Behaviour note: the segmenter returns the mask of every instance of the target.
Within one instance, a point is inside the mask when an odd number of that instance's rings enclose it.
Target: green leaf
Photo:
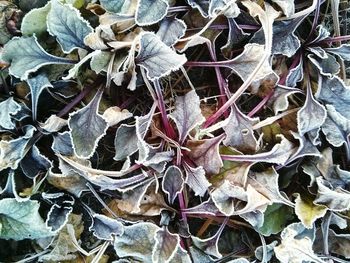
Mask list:
[[[84,39],[89,33],[93,32],[93,28],[89,24],[87,21],[82,18],[77,9],[70,5],[66,5],[61,3],[57,0],[51,1],[52,7],[48,15],[48,20],[47,22],[48,30],[51,35],[56,36],[57,40],[65,53],[69,53],[78,48],[85,48]]]
[[[167,1],[165,0],[138,0],[138,6],[135,19],[136,23],[140,26],[145,26],[154,24],[160,21],[166,16],[169,5]]]
[[[21,202],[16,201],[16,199],[8,198],[0,200],[0,238],[8,240],[9,239],[19,240],[28,239],[34,239],[48,237],[53,235],[46,226],[44,221],[41,217],[38,211],[40,206],[37,201],[29,200]]]
[[[104,90],[99,90],[95,96],[88,105],[81,109],[69,115],[68,125],[71,131],[71,135],[75,153],[78,157],[83,158],[90,158],[93,154],[97,146],[99,140],[104,136],[106,131],[108,127],[107,121],[98,113],[99,104]]]
[[[140,42],[140,50],[138,55],[135,60],[137,65],[141,66],[147,70],[147,76],[150,80],[154,80],[170,74],[171,72],[176,70],[180,68],[187,60],[185,55],[179,55],[169,47],[164,44],[154,33],[148,32],[142,35]]]
[[[35,9],[33,9],[25,15],[22,21],[21,26],[21,31],[24,37],[25,36],[38,35],[38,36],[47,32],[47,17],[49,12],[51,8],[51,4],[49,3],[43,7]]]
[[[11,64],[9,68],[10,74],[22,80],[28,79],[29,74],[36,72],[40,68],[46,65],[55,64],[72,64],[71,60],[66,59],[54,56],[48,53],[42,48],[38,42],[36,37],[33,36],[28,38],[20,37],[15,37],[5,45],[3,50],[2,59],[6,62]]]
[[[264,214],[264,221],[263,226],[258,229],[258,230],[261,234],[265,236],[269,236],[272,234],[276,234],[283,230],[288,220],[294,219],[292,215],[293,213],[291,208],[287,206],[278,204],[273,204],[269,206],[268,206]]]
[[[33,120],[36,120],[37,116],[37,109],[39,97],[40,95],[45,89],[53,87],[48,78],[46,74],[42,73],[41,73],[37,75],[37,76],[29,78],[27,81],[29,85],[31,92],[32,108]]]

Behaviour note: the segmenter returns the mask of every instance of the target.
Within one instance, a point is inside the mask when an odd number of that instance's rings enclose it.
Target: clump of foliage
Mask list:
[[[15,1],[0,1],[0,65],[1,69],[0,88],[0,182],[0,259],[6,262],[243,262],[348,262],[350,258],[350,234],[349,230],[350,206],[350,99],[349,74],[350,48],[348,31],[350,24],[349,5],[347,1],[327,0],[99,0],[19,0]]]

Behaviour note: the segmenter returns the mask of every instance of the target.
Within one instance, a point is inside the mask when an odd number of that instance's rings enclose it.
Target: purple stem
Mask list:
[[[316,29],[318,22],[320,11],[321,0],[317,0],[317,4],[314,17],[312,27],[308,36],[305,42],[308,43],[311,38],[313,33]]]
[[[215,67],[215,71],[219,88],[221,96],[220,95],[221,104],[223,105],[227,101],[226,98],[230,96],[230,92],[228,91],[226,86],[225,84],[225,80],[224,80],[219,67]],[[214,49],[213,45],[212,45],[208,43],[208,49],[212,60],[216,63],[217,59]]]
[[[256,107],[254,107],[252,111],[248,113],[248,116],[251,117],[253,116],[261,110],[267,103],[274,93],[274,89],[272,89],[263,99]],[[279,83],[280,85],[284,85],[286,81],[286,79],[290,71],[291,70],[297,66],[300,60],[301,56],[300,52],[299,54],[296,55],[287,73],[285,74],[280,78]]]
[[[350,35],[344,35],[346,36],[341,36],[329,38],[326,39],[321,41],[320,43],[331,43],[335,42],[350,41]]]
[[[163,126],[164,126],[166,133],[166,134],[169,138],[174,139],[175,137],[175,132],[173,128],[170,124],[168,119],[164,102],[164,100],[160,84],[158,80],[156,80],[153,82],[154,84],[157,97],[158,107],[161,114]]]

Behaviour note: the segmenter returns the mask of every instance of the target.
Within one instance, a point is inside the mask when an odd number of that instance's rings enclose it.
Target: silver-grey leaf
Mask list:
[[[15,240],[32,239],[42,238],[46,237],[53,236],[53,234],[46,226],[44,222],[39,213],[39,208],[40,206],[38,201],[28,200],[20,202],[13,198],[5,198],[0,201],[0,222],[1,226],[0,233],[0,238],[7,240],[11,239]]]
[[[339,147],[345,143],[349,151],[348,139],[350,134],[350,120],[346,118],[336,111],[335,107],[332,105],[326,105],[327,113],[327,117],[321,128],[323,133],[325,134],[327,141],[331,144],[336,147]]]
[[[140,42],[140,49],[138,54],[135,60],[137,65],[141,66],[146,69],[147,76],[150,80],[154,80],[170,74],[171,72],[179,69],[187,60],[185,55],[179,55],[173,50],[162,42],[156,34],[149,32],[147,32],[142,34]]]
[[[200,100],[194,89],[183,96],[177,96],[175,103],[175,109],[169,116],[175,123],[177,127],[179,135],[179,142],[182,144],[191,130],[203,123],[205,119],[201,112],[200,104]]]
[[[115,148],[115,155],[113,159],[117,161],[123,160],[134,153],[138,150],[136,130],[135,126],[128,125],[126,124],[122,124],[117,130],[114,142]]]
[[[307,85],[307,93],[305,103],[303,107],[299,110],[297,114],[298,130],[299,132],[302,136],[307,133],[313,130],[318,129],[321,127],[325,120],[327,115],[327,112],[324,106],[317,101],[313,96],[311,88],[311,85]]]
[[[184,165],[184,169],[186,173],[186,184],[194,191],[195,195],[201,196],[202,197],[208,190],[209,186],[211,186],[211,185],[205,175],[205,170],[201,166],[193,168],[186,163]]]
[[[164,227],[160,229],[155,233],[155,240],[156,240],[155,244],[153,248],[152,257],[152,261],[155,263],[162,263],[173,262],[171,261],[175,256],[176,252],[177,252],[180,245],[180,237],[178,234],[174,234],[170,233],[166,227]]]
[[[152,263],[152,254],[153,248],[155,244],[155,234],[160,228],[154,224],[146,222],[138,223],[133,225],[124,227],[124,234],[120,236],[116,236],[114,242],[114,248],[116,252],[119,257],[132,257],[143,262],[148,263]]]
[[[138,5],[136,13],[135,20],[136,24],[140,26],[145,26],[154,24],[160,21],[166,16],[169,5],[167,0],[138,0]]]
[[[54,56],[48,53],[42,48],[38,42],[36,37],[34,36],[28,38],[20,37],[15,37],[5,45],[2,55],[2,59],[6,62],[11,64],[9,68],[10,74],[22,80],[26,80],[30,73],[34,73],[40,68],[46,65],[55,64],[72,64],[71,60]]]
[[[115,219],[113,219],[101,214],[94,214],[92,219],[92,223],[90,227],[89,226],[89,231],[92,231],[94,236],[95,236],[99,239],[112,241],[113,240],[113,236],[118,236],[122,235],[124,231],[124,227],[122,223],[119,221]]]
[[[163,178],[162,185],[163,191],[167,194],[169,203],[173,204],[178,194],[182,191],[184,184],[184,180],[182,172],[177,166],[172,165],[166,170]]]
[[[325,48],[324,50],[335,55],[339,56],[342,60],[346,61],[350,61],[350,44],[342,44],[341,46],[332,48]]]
[[[0,129],[12,130],[16,127],[13,118],[21,109],[21,106],[14,100],[12,96],[7,99],[1,102],[0,105]]]
[[[64,4],[57,0],[51,0],[51,8],[48,14],[47,20],[48,32],[52,35],[56,37],[62,48],[65,53],[69,53],[78,48],[85,48],[84,38],[94,30],[92,28],[87,21],[82,18],[77,9],[70,5]]]
[[[349,102],[350,104],[350,88],[346,86],[342,80],[336,76],[329,78],[322,76],[319,86],[318,92],[315,95],[317,99],[322,101],[326,104],[330,104],[334,106],[336,110],[342,115],[348,119],[350,119]]]
[[[81,109],[69,115],[68,124],[71,132],[72,142],[74,147],[74,151],[78,157],[87,159],[91,157],[94,153],[96,148],[99,141],[105,134],[108,127],[108,123],[98,112],[99,105],[103,92],[101,88],[96,94],[94,98],[90,102],[90,103]]]
[[[39,73],[39,74],[33,77],[28,78],[27,82],[30,88],[31,93],[32,107],[33,120],[36,120],[37,116],[37,110],[39,98],[40,94],[46,89],[49,88],[53,88],[53,87],[46,74],[44,73]]]
[[[42,173],[46,173],[51,166],[52,166],[52,162],[47,158],[41,154],[38,148],[34,145],[24,157],[21,161],[20,164],[21,168],[23,172],[27,177],[32,178],[36,177],[38,174]]]
[[[156,34],[162,41],[164,43],[168,46],[173,46],[177,41],[179,39],[184,36],[187,28],[187,26],[184,22],[184,21],[179,19],[175,17],[166,17],[161,21],[160,26]]]
[[[240,151],[245,152],[250,152],[254,153],[257,149],[257,141],[254,133],[253,126],[260,120],[257,118],[251,118],[242,113],[235,104],[231,108],[231,112],[227,124],[223,128],[225,132],[226,136],[223,142],[226,146],[231,146]]]
[[[285,82],[286,86],[293,88],[297,85],[297,83],[302,81],[303,77],[304,77],[303,64],[302,60],[300,60],[297,66],[291,69],[288,74]]]
[[[24,157],[26,147],[33,135],[35,130],[37,130],[32,126],[28,126],[27,130],[25,135],[21,137],[7,141],[3,140],[0,141],[0,171],[6,169],[6,168],[17,169],[20,162]]]

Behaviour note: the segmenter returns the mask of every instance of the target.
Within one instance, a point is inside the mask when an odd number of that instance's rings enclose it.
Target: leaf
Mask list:
[[[183,96],[177,96],[175,103],[175,109],[169,116],[175,123],[177,127],[179,135],[179,140],[180,144],[182,144],[191,130],[203,123],[205,119],[201,112],[200,105],[200,100],[194,89]]]
[[[127,124],[122,124],[117,130],[114,142],[115,148],[115,155],[113,159],[117,161],[123,160],[134,153],[138,150],[137,139],[136,130],[135,126],[125,125]]]
[[[302,81],[304,76],[303,65],[303,63],[301,59],[299,63],[296,67],[295,67],[290,70],[286,78],[286,80],[285,85],[289,87],[294,88],[297,84],[297,83]]]
[[[293,210],[289,207],[284,205],[278,204],[271,204],[273,205],[269,205],[264,213],[263,225],[257,229],[258,232],[265,236],[270,236],[278,233],[282,231],[285,227],[288,221],[293,219]]]
[[[48,32],[52,35],[56,37],[64,52],[68,54],[77,48],[85,48],[84,39],[87,35],[93,31],[93,30],[89,23],[82,18],[77,9],[70,5],[63,4],[57,0],[51,0],[51,8],[48,14],[47,21]]]
[[[89,227],[89,231],[92,231],[94,236],[95,236],[99,239],[113,241],[113,237],[122,235],[124,232],[124,228],[123,224],[119,221],[115,219],[113,219],[101,214],[94,214],[91,226]]]
[[[350,192],[347,191],[340,187],[338,187],[334,190],[333,190],[326,186],[324,180],[319,177],[316,180],[318,188],[317,196],[315,200],[314,201],[315,204],[323,205],[327,207],[332,211],[336,211],[338,212],[345,211],[350,209]]]
[[[225,66],[231,69],[235,73],[244,81],[246,81],[253,71],[258,65],[265,55],[265,49],[264,45],[254,44],[246,44],[244,47],[244,51],[238,56],[231,60],[230,64],[225,64]],[[270,83],[277,83],[278,77],[271,67],[269,60],[266,59],[263,65],[256,75],[255,74],[254,80],[252,83],[253,88],[256,89],[259,87],[262,81],[266,81]]]
[[[211,0],[209,4],[209,8],[208,12],[210,17],[214,17],[220,15],[220,12],[224,12],[222,13],[228,18],[234,18],[238,17],[241,11],[238,6],[236,2],[235,4],[236,1],[222,0]]]
[[[266,245],[266,261],[269,262],[271,260],[274,255],[274,248],[278,243],[277,241],[273,241],[268,245]],[[258,260],[262,261],[263,259],[263,246],[259,246],[255,251],[255,256]]]
[[[208,17],[209,1],[205,0],[187,0],[188,4],[193,8],[199,9],[198,10],[203,17]]]
[[[7,240],[12,239],[16,241],[26,239],[36,239],[41,238],[48,237],[53,235],[46,226],[38,211],[40,206],[38,201],[28,200],[19,202],[14,199],[10,198],[5,198],[0,201],[0,223],[1,227],[0,232],[0,238]]]
[[[52,232],[56,233],[62,229],[66,224],[68,221],[69,217],[73,210],[73,206],[75,202],[73,198],[70,196],[67,198],[56,200],[48,200],[51,198],[45,198],[50,202],[54,201],[55,203],[50,209],[48,213],[46,221],[46,225]],[[53,199],[57,198],[58,197],[53,197]],[[44,198],[44,194],[42,194]]]
[[[152,262],[157,263],[162,263],[171,262],[171,261],[174,257],[180,246],[180,237],[178,234],[174,234],[170,233],[166,227],[164,227],[160,229],[155,233],[155,244],[153,248],[152,255]]]
[[[336,110],[342,115],[348,119],[350,119],[350,111],[348,110],[348,106],[350,102],[350,88],[346,86],[342,80],[336,76],[329,78],[322,76],[321,80],[319,84],[319,89],[316,95],[315,95],[317,99],[322,101],[326,104],[332,104]]]
[[[343,116],[339,113],[338,113],[333,105],[326,105],[327,113],[327,117],[321,128],[323,133],[325,134],[327,141],[331,144],[336,147],[340,147],[341,146],[345,143],[347,148],[349,149],[348,140],[348,139],[350,132],[350,121]]]
[[[314,252],[312,248],[313,240],[308,235],[302,234],[305,230],[301,223],[293,223],[288,226],[282,231],[281,236],[282,240],[280,245],[276,246],[274,249],[277,259],[282,263],[297,263],[310,262],[325,263],[325,261],[321,260]]]
[[[136,8],[136,0],[100,0],[100,2],[103,8],[105,8],[107,11],[115,13],[119,15],[130,15]]]
[[[167,1],[165,0],[138,0],[137,13],[136,11],[135,21],[137,25],[142,26],[146,26],[154,24],[160,21],[166,16],[168,9],[169,5]]]
[[[219,152],[219,146],[225,135],[221,135],[211,139],[195,140],[191,140],[187,141],[186,147],[192,150],[188,154],[192,161],[196,163],[198,166],[202,166],[206,172],[206,173],[210,175],[219,173],[220,169],[223,165]]]
[[[101,88],[96,94],[94,98],[90,102],[90,103],[81,109],[73,113],[69,114],[68,126],[71,132],[71,136],[75,154],[79,157],[87,159],[91,157],[94,153],[99,141],[105,134],[108,127],[108,123],[98,112],[99,105],[101,98],[103,94],[103,90]]]
[[[132,117],[132,113],[130,113],[127,109],[123,109],[123,110],[116,106],[108,108],[104,111],[104,112],[102,116],[107,122],[109,127],[114,126],[121,122],[122,121]]]
[[[257,191],[266,197],[274,203],[280,203],[293,207],[294,205],[291,201],[280,193],[279,188],[278,182],[279,178],[279,175],[273,167],[271,167],[271,168],[263,172],[253,172],[248,175],[247,181],[246,183],[251,185]]]
[[[350,61],[350,45],[348,44],[342,44],[341,46],[332,48],[326,48],[324,49],[325,51],[333,54],[338,56],[339,57],[344,61]]]
[[[176,70],[180,68],[187,60],[185,55],[179,55],[169,47],[164,44],[154,33],[146,32],[141,35],[140,44],[140,49],[138,54],[135,60],[136,64],[146,69],[147,77],[151,80],[155,80],[167,75]]]
[[[324,122],[326,118],[327,114],[325,107],[322,105],[316,100],[314,98],[312,94],[311,86],[309,83],[307,86],[307,94],[304,106],[299,110],[297,114],[298,130],[299,132],[302,136],[308,132],[315,130],[320,128]]]
[[[162,187],[163,191],[167,194],[168,198],[168,203],[173,204],[177,196],[182,190],[184,186],[184,182],[183,175],[180,169],[176,166],[173,165],[169,167],[168,168],[165,173],[162,182]]]
[[[207,179],[205,175],[205,170],[201,166],[193,168],[186,163],[184,164],[184,168],[186,175],[186,179],[185,181],[188,186],[194,191],[195,195],[202,197],[204,196],[208,189],[211,184]]]
[[[290,88],[286,86],[283,86],[279,85],[275,87],[274,92],[274,93],[270,99],[270,100],[273,104],[273,107],[275,115],[276,115],[280,112],[287,110],[289,105],[288,97],[293,94],[298,93],[303,93],[299,90],[301,89],[294,88]]]
[[[24,157],[21,161],[20,164],[22,170],[25,175],[30,178],[34,178],[35,177],[41,173],[45,172],[52,166],[52,162],[40,153],[39,149],[34,145]]]
[[[341,255],[348,259],[350,258],[350,253],[348,247],[349,249],[350,241],[350,235],[348,234],[337,234],[334,230],[330,229],[329,230],[329,248],[331,252],[336,254]]]
[[[310,229],[313,228],[313,225],[318,218],[320,218],[324,217],[327,211],[327,209],[325,206],[321,205],[314,204],[311,196],[303,196],[303,200],[300,194],[296,193],[295,206],[295,213],[304,226],[305,227]]]
[[[335,57],[329,54],[324,53],[326,54],[326,56],[325,58],[321,58],[316,55],[312,54],[310,54],[307,56],[312,63],[316,66],[322,75],[329,77],[333,77],[333,75],[339,74],[340,66]]]
[[[65,155],[66,156],[70,156],[74,154],[73,147],[71,140],[71,137],[70,132],[66,131],[66,132],[56,134],[55,136],[54,134],[54,140],[52,146],[52,150],[57,154]]]
[[[21,106],[14,100],[12,96],[7,99],[1,102],[0,105],[0,129],[12,130],[16,127],[15,123],[13,119],[16,114],[21,111]]]
[[[66,126],[68,125],[68,121],[65,119],[61,118],[56,115],[52,115],[47,119],[46,119],[45,123],[40,123],[40,128],[49,133],[54,133],[58,132]]]
[[[40,257],[38,261],[49,261],[59,262],[67,260],[73,260],[77,258],[76,252],[78,251],[75,244],[70,235],[70,231],[72,231],[74,236],[79,237],[84,229],[82,218],[82,216],[71,213],[68,218],[68,221],[64,228],[60,231],[56,239],[50,245],[52,248],[50,252]]]
[[[258,121],[258,118],[251,118],[247,116],[240,111],[236,105],[231,106],[231,112],[227,124],[223,128],[226,134],[226,137],[223,142],[225,146],[231,146],[240,151],[245,152],[245,151],[252,152],[256,152],[258,146],[257,141],[254,134],[253,127]]]
[[[227,43],[223,46],[222,45],[221,50],[225,57],[229,58],[231,52],[234,48],[238,46],[242,46],[244,41],[247,39],[250,34],[246,33],[240,28],[235,20],[231,18],[228,18],[229,32]]]
[[[184,36],[187,28],[187,26],[184,22],[184,21],[179,19],[175,17],[165,17],[160,23],[159,29],[158,30],[156,34],[161,40],[162,42],[168,46],[173,46],[180,38]]]
[[[31,9],[23,18],[21,25],[21,31],[24,37],[25,36],[30,36],[35,34],[35,35],[39,36],[47,32],[47,16],[51,8],[51,4],[50,2],[43,7]]]
[[[0,143],[0,171],[9,168],[13,169],[17,169],[20,162],[24,157],[25,154],[25,150],[29,141],[32,137],[36,129],[32,126],[28,126],[27,130],[25,135],[16,139],[8,140],[10,141],[1,140]]]
[[[221,159],[231,161],[238,162],[250,162],[254,163],[261,162],[274,163],[283,165],[284,164],[288,161],[289,157],[293,154],[294,150],[293,144],[289,141],[283,136],[282,135],[278,135],[276,136],[281,138],[281,142],[277,144],[275,144],[273,148],[268,152],[259,153],[252,155],[221,155]]]
[[[90,167],[90,163],[86,160],[75,161],[69,158],[59,155],[59,167],[63,174],[67,175],[73,172],[78,174],[93,184],[99,186],[103,190],[117,190],[121,191],[126,188],[131,187],[135,184],[139,183],[147,178],[147,174],[143,174],[143,173],[129,177],[117,179],[110,178],[109,176],[116,177],[120,177],[124,176],[123,171],[109,171],[94,169]]]
[[[291,16],[295,13],[295,7],[294,0],[271,0],[275,3],[278,4],[286,16],[286,17],[290,17]]]
[[[30,77],[27,81],[30,88],[31,94],[32,104],[32,108],[33,120],[37,120],[37,110],[39,98],[40,94],[46,89],[49,88],[53,88],[53,87],[48,78],[46,74],[42,73],[40,73],[34,77]]]
[[[77,173],[73,172],[66,174],[59,174],[53,173],[50,169],[47,175],[47,182],[52,185],[58,189],[65,190],[70,193],[71,193],[77,197],[81,196],[82,192],[88,189],[86,185],[87,181]]]
[[[54,56],[47,53],[39,44],[36,37],[34,36],[28,38],[20,37],[15,37],[6,44],[3,51],[2,55],[2,59],[6,62],[11,64],[9,68],[10,74],[22,80],[28,79],[29,74],[36,72],[40,68],[46,65],[55,64],[72,64],[71,60]]]
[[[288,57],[292,57],[300,47],[301,45],[299,38],[295,35],[295,31],[301,23],[305,18],[304,16],[293,19],[280,21],[275,21],[273,24],[273,39],[272,54],[275,55],[280,55],[278,54],[284,55]],[[264,44],[264,34],[262,29],[256,33],[251,40],[251,42],[259,44]]]
[[[120,236],[116,236],[114,242],[114,248],[116,252],[119,257],[132,257],[139,260],[143,262],[152,262],[152,254],[153,248],[156,242],[154,238],[156,233],[160,228],[154,224],[146,222],[138,223],[133,225],[124,227],[124,234]]]
[[[194,245],[202,251],[207,254],[211,256],[213,256],[217,258],[222,258],[222,254],[219,251],[218,243],[223,230],[224,230],[225,224],[221,224],[221,225],[216,234],[211,237],[205,239],[201,239],[195,236],[191,236]]]

